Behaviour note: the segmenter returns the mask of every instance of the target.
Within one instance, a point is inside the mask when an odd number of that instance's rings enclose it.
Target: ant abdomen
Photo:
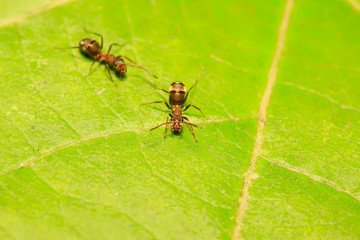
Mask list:
[[[169,95],[169,100],[171,105],[178,104],[182,103],[183,100],[186,92],[186,88],[184,84],[180,82],[177,81],[172,83],[169,89],[170,97]]]
[[[88,38],[82,39],[79,43],[80,50],[85,54],[89,55],[90,56],[95,56],[99,53],[100,49],[100,46],[98,42],[94,39]]]

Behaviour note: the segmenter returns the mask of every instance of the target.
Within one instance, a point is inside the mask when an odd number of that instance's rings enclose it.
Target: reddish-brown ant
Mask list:
[[[110,70],[110,66],[112,65],[122,78],[126,74],[127,70],[127,66],[133,66],[138,67],[142,69],[154,77],[157,78],[154,74],[149,71],[142,66],[134,63],[135,62],[126,56],[122,55],[116,56],[110,54],[110,49],[111,51],[112,46],[120,46],[119,44],[115,43],[110,44],[108,51],[105,53],[101,52],[103,45],[103,36],[97,33],[84,30],[90,33],[97,35],[102,39],[100,44],[94,39],[90,38],[86,38],[80,41],[79,46],[69,47],[72,48],[80,48],[81,52],[90,57],[94,59],[91,65],[90,69],[89,74],[85,76],[86,79],[91,73],[92,68],[95,62],[98,61],[101,63],[104,62],[107,69],[110,77],[114,85],[117,85],[113,80]],[[123,58],[127,59],[131,63],[125,63]]]
[[[187,105],[183,110],[181,108],[183,107],[186,100],[191,90],[196,84],[191,87],[187,92],[184,84],[178,81],[172,83],[170,87],[169,92],[163,89],[159,89],[169,94],[169,101],[172,109],[166,101],[156,101],[148,103],[144,103],[144,105],[155,103],[165,103],[166,107],[172,112],[168,114],[166,122],[149,130],[150,131],[165,125],[165,133],[164,138],[166,138],[167,130],[169,122],[169,116],[171,119],[171,129],[172,133],[180,134],[182,132],[182,128],[183,124],[187,124],[190,128],[194,138],[196,142],[198,142],[195,136],[192,126],[197,127],[197,126],[191,123],[187,117],[181,114],[186,111],[191,106],[198,110],[204,116],[201,109],[191,104]]]

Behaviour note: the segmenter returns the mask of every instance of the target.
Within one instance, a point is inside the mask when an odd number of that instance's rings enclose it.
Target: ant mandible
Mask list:
[[[100,45],[95,39],[89,38],[85,38],[79,42],[79,46],[69,47],[72,48],[80,48],[81,52],[90,57],[94,59],[90,67],[89,74],[84,77],[87,78],[91,73],[92,68],[95,62],[98,61],[101,63],[104,62],[107,69],[110,77],[114,85],[117,85],[113,80],[110,70],[110,66],[112,65],[122,78],[126,74],[127,70],[127,66],[133,66],[138,67],[142,69],[154,77],[157,78],[153,73],[146,69],[142,66],[134,63],[134,61],[127,57],[123,55],[115,56],[110,53],[112,46],[117,46],[121,47],[119,44],[115,43],[110,44],[108,51],[105,53],[101,52],[103,45],[103,36],[97,33],[89,31],[85,29],[85,31],[96,35],[102,39]],[[123,58],[127,59],[131,63],[125,63]],[[64,47],[59,49],[65,49]]]
[[[156,101],[148,103],[143,103],[143,105],[146,105],[154,103],[165,103],[166,107],[172,112],[168,114],[166,122],[149,130],[150,131],[165,125],[165,133],[164,138],[166,138],[169,121],[169,116],[171,119],[171,129],[172,133],[181,134],[183,124],[187,124],[190,128],[194,138],[196,142],[198,142],[195,136],[192,126],[198,127],[190,122],[190,121],[187,117],[182,115],[188,108],[192,106],[199,111],[204,115],[201,109],[191,104],[187,105],[182,111],[182,109],[191,89],[198,83],[196,82],[186,93],[186,88],[184,84],[178,81],[171,83],[169,91],[162,89],[158,89],[163,91],[169,95],[169,100],[171,107],[169,105],[166,101]]]

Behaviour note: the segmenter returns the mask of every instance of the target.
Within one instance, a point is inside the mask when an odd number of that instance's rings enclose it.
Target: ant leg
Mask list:
[[[184,99],[181,103],[181,104],[185,103],[190,92],[193,88],[193,87],[197,85],[198,81],[198,79],[193,86],[191,86],[189,90],[188,90]]]
[[[166,89],[157,89],[155,90],[160,90],[168,94],[170,94],[170,92],[165,90]]]
[[[94,64],[96,61],[96,59],[94,59],[90,67],[90,69],[88,75],[85,76],[86,79],[91,73],[92,68]]]
[[[135,63],[133,60],[128,57],[124,55],[118,55],[120,56],[116,56],[118,57],[127,59],[129,62],[134,63]]]
[[[169,121],[168,122],[169,118],[169,117],[173,118],[173,115],[172,114],[168,114],[166,122],[165,130],[164,139],[166,139],[168,125]]]
[[[189,122],[184,122],[184,123],[189,125],[190,128],[194,138],[196,142],[198,142],[194,133],[192,126],[196,126],[197,127],[196,125],[191,124],[188,118],[183,116],[184,119],[188,121]]]
[[[169,124],[167,123],[163,123],[149,130],[150,131],[151,131],[160,127],[166,124]]]
[[[116,43],[111,43],[108,50],[107,54],[109,54],[112,47],[113,46],[119,46],[120,48],[126,45],[126,44],[121,45]]]
[[[107,69],[111,80],[114,85],[115,87],[116,85],[116,84],[112,77],[110,70],[109,65],[107,62],[105,65]]]
[[[103,47],[103,36],[102,35],[95,32],[90,31],[85,28],[84,29],[85,31],[96,35],[100,37],[101,39],[100,49],[104,48]]]
[[[143,105],[147,105],[155,103],[165,103],[166,107],[170,110],[172,111],[172,107],[171,109],[170,107],[166,101],[153,101],[155,102],[145,103],[140,103]]]
[[[204,117],[205,117],[201,109],[195,106],[196,105],[188,104],[190,105],[186,106],[182,112],[185,112],[188,108],[192,106],[199,111],[200,111],[203,116]]]
[[[142,69],[151,75],[156,78],[159,78],[157,76],[152,73],[148,70],[143,67],[143,66],[135,64],[127,64],[125,65],[138,67]]]
[[[184,123],[195,127],[198,128],[198,126],[194,124],[187,122],[182,122]]]

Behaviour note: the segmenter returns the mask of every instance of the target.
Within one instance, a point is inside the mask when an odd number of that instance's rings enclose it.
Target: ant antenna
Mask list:
[[[125,65],[138,67],[142,69],[151,75],[155,78],[157,79],[158,77],[142,66],[141,65],[133,64],[127,64]]]
[[[60,47],[54,46],[54,48],[59,49],[68,49],[81,48],[79,46],[65,47]]]
[[[100,49],[104,48],[103,47],[103,36],[101,34],[91,31],[87,30],[84,26],[84,31],[89,32],[87,33],[91,33],[100,37],[101,39]]]

